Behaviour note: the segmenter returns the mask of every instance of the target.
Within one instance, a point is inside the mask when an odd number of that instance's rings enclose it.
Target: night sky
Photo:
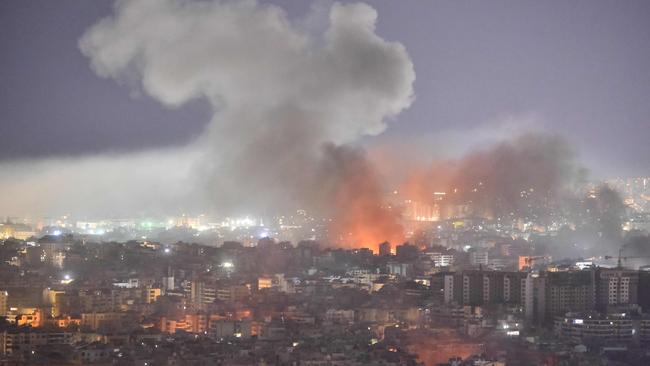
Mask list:
[[[416,66],[415,103],[396,118],[381,136],[365,141],[370,145],[378,141],[415,141],[426,146],[428,135],[432,145],[440,143],[438,136],[462,137],[480,131],[492,130],[507,133],[508,128],[537,129],[562,134],[574,144],[581,158],[597,175],[649,175],[650,166],[650,1],[444,1],[408,2],[387,0],[369,2],[379,13],[378,32],[382,37],[403,43]],[[49,1],[4,0],[0,4],[0,47],[2,51],[0,62],[0,158],[5,161],[30,157],[75,156],[112,151],[138,151],[151,148],[184,145],[200,134],[211,115],[207,103],[199,100],[175,109],[163,106],[146,95],[132,92],[128,79],[120,83],[98,77],[90,68],[88,61],[79,51],[78,40],[88,27],[111,12],[112,1],[59,0]],[[302,1],[283,1],[278,4],[287,9],[290,17],[299,17],[308,11],[310,3]]]

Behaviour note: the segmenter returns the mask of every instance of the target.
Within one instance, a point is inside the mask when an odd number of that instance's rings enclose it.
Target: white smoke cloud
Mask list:
[[[206,97],[218,112],[256,111],[263,114],[271,114],[282,108],[296,109],[306,115],[304,123],[321,122],[321,139],[339,144],[353,141],[361,135],[381,133],[385,128],[385,118],[394,116],[411,103],[414,74],[412,64],[402,44],[385,42],[375,34],[376,10],[365,4],[333,5],[330,11],[330,25],[323,35],[323,43],[315,43],[299,28],[293,26],[282,9],[272,5],[260,5],[253,1],[229,2],[192,2],[171,0],[118,1],[115,15],[99,22],[84,35],[80,42],[81,51],[89,57],[93,68],[99,75],[120,79],[135,70],[141,78],[143,90],[166,105],[178,106],[193,98]],[[253,123],[275,123],[263,117]],[[215,123],[243,123],[228,120]]]
[[[80,158],[56,158],[35,160],[31,159],[4,163],[0,164],[0,203],[0,211],[1,215],[31,216],[57,216],[65,214],[73,214],[77,217],[130,217],[155,213],[178,213],[191,209],[189,172],[187,162],[196,159],[197,153],[189,149],[175,149],[149,151],[140,153],[99,155]]]
[[[214,116],[203,135],[184,151],[191,151],[191,158],[180,163],[172,154],[149,154],[142,159],[102,157],[105,170],[117,174],[124,164],[135,167],[130,172],[137,172],[137,164],[155,165],[185,173],[187,177],[171,179],[169,191],[190,186],[191,194],[179,194],[182,199],[214,208],[240,210],[317,205],[307,201],[318,200],[319,185],[327,157],[323,145],[353,144],[362,136],[378,134],[385,130],[387,122],[412,103],[415,74],[412,63],[403,45],[380,38],[375,32],[377,12],[366,4],[333,4],[329,11],[328,25],[322,34],[311,34],[300,21],[291,20],[281,7],[250,1],[137,0],[116,2],[113,14],[96,23],[79,40],[81,52],[89,58],[92,69],[100,76],[122,81],[136,82],[136,87],[166,106],[176,107],[196,98],[205,98],[213,108]],[[150,195],[134,194],[126,181],[125,186],[112,188],[133,200],[128,205],[148,206]],[[58,162],[80,174],[91,165],[86,159]],[[101,182],[87,178],[86,187],[103,187]],[[73,189],[66,193],[66,199],[74,201],[80,198]],[[59,184],[76,185],[73,180]],[[160,180],[169,179],[161,173]]]
[[[366,4],[332,5],[329,14],[329,25],[321,35],[308,34],[289,20],[286,13],[277,6],[259,4],[253,1],[235,2],[213,2],[157,1],[118,2],[115,15],[105,19],[90,29],[80,41],[81,49],[99,75],[120,79],[134,73],[140,76],[143,90],[166,105],[177,106],[195,98],[207,98],[216,113],[199,144],[206,158],[198,162],[195,175],[212,201],[220,207],[252,209],[309,205],[318,173],[323,143],[348,144],[365,135],[376,135],[385,129],[387,120],[409,106],[412,100],[414,75],[412,64],[402,44],[386,42],[375,34],[376,11]]]

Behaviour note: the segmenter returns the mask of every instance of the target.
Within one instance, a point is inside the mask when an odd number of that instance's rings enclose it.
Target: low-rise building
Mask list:
[[[611,346],[622,346],[641,343],[645,344],[650,342],[650,317],[641,315],[633,315],[625,313],[607,314],[602,314],[595,312],[590,312],[586,313],[568,313],[563,317],[555,317],[555,333],[560,337],[584,344],[602,346],[606,345]]]

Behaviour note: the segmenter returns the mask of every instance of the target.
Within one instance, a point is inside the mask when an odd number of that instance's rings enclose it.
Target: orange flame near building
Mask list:
[[[333,193],[334,201],[334,219],[329,226],[330,239],[335,246],[354,248],[364,247],[372,249],[376,254],[380,243],[388,241],[394,244],[401,244],[405,239],[404,229],[399,222],[401,215],[385,203],[379,175],[376,170],[366,158],[364,152],[358,149],[335,147],[328,147],[327,152],[333,166],[338,179]]]

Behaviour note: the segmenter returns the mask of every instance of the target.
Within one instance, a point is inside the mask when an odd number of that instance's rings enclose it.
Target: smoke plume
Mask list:
[[[626,239],[623,245],[621,254],[624,261],[622,264],[626,267],[637,269],[637,268],[650,265],[650,236],[646,234],[636,233],[631,233]]]
[[[440,203],[449,215],[458,214],[452,208],[466,205],[471,206],[475,212],[469,213],[481,216],[523,218],[540,220],[544,218],[558,208],[565,198],[574,196],[576,185],[584,179],[584,170],[577,165],[572,151],[565,140],[555,135],[537,133],[523,135],[511,140],[503,141],[485,150],[474,151],[459,159],[435,161],[424,169],[414,169],[401,189],[410,198],[425,202],[434,202],[434,192],[445,193],[444,199]]]
[[[325,12],[317,8],[302,19],[291,19],[281,7],[249,0],[237,1],[136,0],[115,2],[114,13],[89,28],[78,43],[97,75],[125,84],[173,109],[198,98],[209,102],[213,115],[200,137],[182,149],[22,163],[5,177],[0,197],[8,208],[31,207],[36,215],[47,210],[85,214],[177,213],[181,210],[222,214],[255,214],[268,215],[300,209],[331,219],[330,237],[335,245],[373,247],[383,241],[399,242],[405,239],[398,212],[385,203],[383,166],[374,165],[358,145],[361,137],[379,135],[396,116],[413,102],[414,67],[403,45],[380,38],[375,31],[377,12],[367,4],[334,4]],[[440,206],[447,217],[459,214],[458,207],[473,207],[475,216],[518,217],[538,221],[551,216],[563,204],[575,201],[574,188],[584,177],[567,142],[555,135],[527,134],[475,151],[459,159],[437,160],[423,167],[403,164],[410,172],[399,190],[411,199]],[[22,197],[25,185],[33,187],[32,192],[43,182],[52,182],[55,189]],[[407,154],[391,145],[387,152],[395,157]],[[475,146],[471,139],[459,133],[453,138]],[[433,192],[445,192],[443,201]]]
[[[358,231],[364,230],[351,217],[380,217],[389,220],[393,216],[383,213],[379,199],[367,199],[379,194],[380,186],[365,159],[365,155],[346,145],[353,144],[362,136],[379,134],[385,129],[387,121],[409,106],[413,98],[414,69],[409,56],[401,44],[384,40],[375,33],[376,11],[366,4],[334,4],[329,11],[328,27],[320,34],[307,33],[308,27],[294,25],[281,8],[252,1],[214,1],[145,0],[141,1],[117,1],[114,14],[98,22],[80,40],[81,51],[89,58],[93,69],[100,76],[137,84],[144,92],[169,107],[176,107],[196,98],[205,98],[214,109],[213,119],[194,147],[201,157],[191,163],[197,196],[223,212],[276,212],[283,209],[312,208],[328,213],[342,213],[346,229],[334,227],[339,237],[351,227]],[[350,214],[340,207],[341,202],[349,208]],[[387,227],[397,227],[394,222],[388,222]]]
[[[402,243],[405,237],[403,228],[400,224],[400,214],[386,205],[384,191],[380,184],[382,180],[375,168],[366,157],[364,151],[346,146],[327,145],[325,149],[325,156],[322,172],[326,174],[320,181],[325,183],[324,198],[330,201],[329,207],[324,207],[329,217],[335,218],[330,227],[331,232],[330,239],[334,244],[344,244],[356,247],[369,247],[376,250],[380,242]]]
[[[580,216],[584,227],[589,229],[595,234],[595,238],[591,242],[591,249],[598,253],[606,253],[610,255],[615,255],[617,250],[622,244],[622,230],[623,218],[625,214],[625,205],[620,193],[603,183],[597,187],[584,199],[580,208]]]

